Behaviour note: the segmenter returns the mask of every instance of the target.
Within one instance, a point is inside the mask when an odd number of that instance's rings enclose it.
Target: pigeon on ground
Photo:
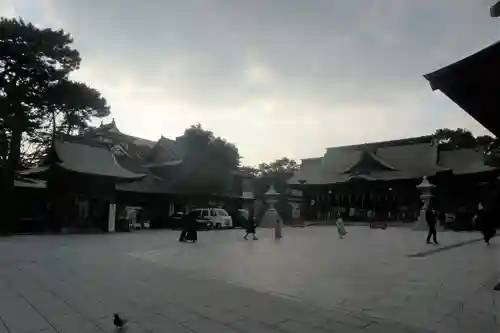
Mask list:
[[[127,322],[127,320],[123,319],[116,313],[114,315],[114,319],[113,321],[114,325],[118,328],[122,328]]]

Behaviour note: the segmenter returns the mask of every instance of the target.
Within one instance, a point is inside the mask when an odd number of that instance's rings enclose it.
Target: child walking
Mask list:
[[[340,239],[343,239],[347,232],[345,228],[343,219],[340,213],[337,213],[336,225],[338,233]]]

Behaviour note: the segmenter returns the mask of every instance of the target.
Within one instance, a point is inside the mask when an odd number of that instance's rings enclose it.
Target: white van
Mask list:
[[[212,223],[214,228],[218,229],[225,228],[233,228],[233,222],[231,216],[227,212],[227,211],[221,208],[197,208],[192,211],[199,211],[202,218],[209,219]]]

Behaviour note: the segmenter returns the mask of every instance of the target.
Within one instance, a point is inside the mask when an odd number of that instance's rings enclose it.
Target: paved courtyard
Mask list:
[[[259,229],[259,241],[244,241],[242,230],[200,232],[198,244],[177,243],[178,232],[148,230],[124,234],[41,236],[20,236],[0,239],[0,332],[113,332],[112,314],[118,312],[129,320],[126,332],[240,332],[245,333],[256,332],[317,332],[500,332],[500,292],[491,291],[500,278],[500,239],[495,239],[490,247],[475,241],[480,235],[472,233],[440,233],[440,246],[425,245],[425,233],[402,228],[375,230],[364,227],[349,227],[347,237],[341,241],[332,227],[286,228],[284,238],[277,243],[271,238],[271,230]]]

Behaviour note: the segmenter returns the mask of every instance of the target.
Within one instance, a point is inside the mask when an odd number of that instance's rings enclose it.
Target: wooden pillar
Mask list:
[[[116,212],[116,203],[115,203],[111,201],[109,204],[108,219],[108,232],[115,232]]]
[[[173,215],[175,213],[175,209],[174,204],[173,202],[169,202],[169,216]]]

